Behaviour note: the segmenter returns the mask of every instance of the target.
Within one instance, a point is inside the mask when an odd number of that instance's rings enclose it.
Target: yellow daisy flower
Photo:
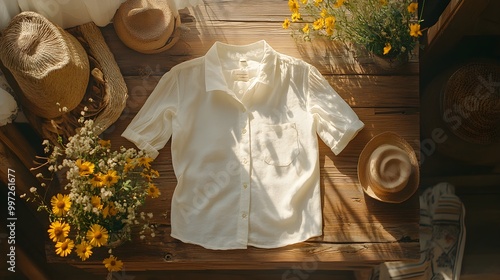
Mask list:
[[[64,215],[69,211],[71,204],[71,203],[70,199],[68,195],[57,194],[57,195],[52,197],[51,200],[52,210],[55,215],[59,217],[63,216]]]
[[[141,166],[145,166],[143,167],[150,168],[151,166],[150,164],[153,160],[153,158],[147,157],[142,157],[138,159],[138,164]]]
[[[309,31],[309,25],[307,22],[302,29],[302,30],[305,34],[309,34],[310,29]]]
[[[95,165],[92,163],[87,161],[83,162],[82,159],[78,159],[75,163],[78,168],[79,168],[79,172],[80,176],[87,176],[93,173],[94,171]]]
[[[68,236],[70,229],[70,225],[64,222],[61,223],[60,221],[56,221],[52,222],[48,229],[49,237],[53,242],[62,241]]]
[[[70,254],[72,250],[74,247],[74,242],[71,240],[67,238],[65,240],[61,242],[62,241],[57,242],[55,246],[56,250],[54,251],[60,256],[65,257]]]
[[[127,158],[126,160],[126,164],[124,166],[124,172],[127,173],[134,169],[135,167],[135,163],[131,160],[133,159]]]
[[[118,212],[118,211],[114,205],[114,204],[115,203],[111,202],[102,210],[102,214],[104,218],[107,218],[108,214],[110,216],[115,216]]]
[[[76,246],[75,250],[77,254],[81,259],[83,261],[84,261],[89,258],[92,254],[92,247],[88,242],[84,241],[81,241],[83,242],[77,245]]]
[[[294,12],[291,16],[292,22],[296,22],[300,20],[301,18],[301,14],[297,12],[295,14]]]
[[[320,14],[321,17],[324,18],[325,18],[329,15],[327,9],[323,8]]]
[[[308,0],[302,0],[300,1],[304,4],[307,4]]]
[[[118,182],[119,176],[118,176],[116,171],[112,170],[108,170],[108,172],[102,176],[103,184],[104,185],[109,187]]]
[[[99,145],[100,145],[105,148],[110,148],[111,146],[111,141],[109,140],[105,140],[101,139],[98,141]]]
[[[290,27],[290,23],[291,23],[289,19],[287,18],[285,18],[284,22],[282,24],[283,29],[288,29]]]
[[[330,17],[325,18],[324,22],[326,30],[327,29],[329,29],[333,30],[335,25],[336,18],[333,16],[328,16]]]
[[[324,19],[322,18],[320,18],[315,21],[314,21],[313,25],[313,29],[316,30],[322,29],[324,25]]]
[[[412,4],[411,2],[407,8],[408,12],[413,13],[415,13],[418,9],[418,2],[412,2]]]
[[[383,55],[385,55],[389,53],[392,47],[390,43],[386,43],[384,48],[383,49]]]
[[[161,193],[157,187],[152,183],[148,183],[148,195],[153,198],[156,198],[160,196],[161,194]]]
[[[317,8],[323,1],[324,0],[322,0],[314,0],[315,3],[314,3]]]
[[[297,13],[300,7],[300,6],[297,0],[289,0],[288,3],[289,8],[292,13]]]
[[[119,260],[117,260],[117,258],[111,255],[110,257],[103,260],[103,263],[108,270],[108,271],[112,272],[115,271],[119,271],[121,270],[123,266],[123,262]]]
[[[157,170],[151,169],[150,173],[152,178],[156,178],[160,177],[159,172]]]
[[[91,227],[87,232],[86,236],[91,246],[95,247],[99,247],[106,244],[109,236],[108,233],[107,229],[98,224],[95,224],[91,226]]]
[[[410,24],[410,35],[413,37],[417,37],[422,36],[422,33],[420,29],[420,24]]]
[[[99,187],[99,188],[103,186],[104,184],[104,179],[102,173],[99,172],[98,174],[94,174],[90,181],[93,187]]]
[[[335,8],[338,8],[342,6],[344,2],[344,0],[337,0],[337,1],[334,5]]]
[[[98,196],[92,196],[91,198],[91,202],[92,206],[98,209],[102,209],[103,205],[101,203],[101,198]]]

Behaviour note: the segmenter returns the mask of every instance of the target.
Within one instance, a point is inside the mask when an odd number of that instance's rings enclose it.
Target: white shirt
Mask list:
[[[322,234],[322,221],[317,134],[338,155],[364,125],[353,111],[314,67],[301,60],[278,53],[263,40],[252,44],[239,46],[216,42],[205,56],[184,62],[174,67],[162,77],[148,99],[122,135],[155,158],[171,137],[171,151],[174,171],[178,182],[172,198],[171,210],[172,236],[184,242],[197,244],[210,249],[242,249],[249,245],[264,248],[279,247],[303,241]]]

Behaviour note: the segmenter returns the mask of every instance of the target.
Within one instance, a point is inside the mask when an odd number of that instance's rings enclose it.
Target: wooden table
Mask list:
[[[101,30],[114,55],[128,86],[129,96],[126,107],[119,120],[104,133],[103,137],[111,140],[114,146],[122,145],[128,147],[134,146],[120,135],[144,103],[162,75],[176,64],[204,55],[216,40],[232,44],[246,44],[264,39],[278,52],[301,58],[317,67],[336,90],[352,107],[365,124],[364,128],[339,156],[335,156],[320,139],[321,186],[324,224],[323,236],[298,244],[276,249],[257,249],[220,251],[208,250],[196,245],[185,244],[170,237],[170,202],[176,184],[170,153],[170,141],[153,164],[161,176],[158,182],[162,194],[160,198],[148,201],[144,211],[154,212],[154,220],[158,225],[158,235],[146,241],[135,240],[115,249],[114,254],[124,261],[127,275],[146,271],[219,269],[248,270],[307,268],[317,270],[346,270],[366,268],[385,261],[419,259],[419,236],[418,232],[419,212],[418,194],[402,204],[387,204],[376,201],[364,195],[357,178],[357,161],[362,148],[374,135],[386,131],[393,131],[404,137],[419,153],[419,86],[418,59],[412,59],[409,64],[395,74],[381,71],[368,57],[356,58],[339,43],[318,40],[311,43],[295,41],[287,30],[282,29],[281,22],[290,14],[286,1],[235,1],[207,0],[205,5],[181,10],[182,20],[185,29],[181,40],[169,51],[154,55],[143,55],[126,48],[117,37],[111,24]],[[58,258],[53,251],[51,243],[47,245],[48,262],[69,262],[75,266],[97,274],[105,273],[101,261],[107,252],[95,253],[91,260],[83,262],[76,259]]]

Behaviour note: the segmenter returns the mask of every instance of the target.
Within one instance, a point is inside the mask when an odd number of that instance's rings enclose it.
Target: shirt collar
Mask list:
[[[250,52],[256,50],[261,50],[264,52],[259,69],[256,82],[267,85],[273,83],[276,70],[278,55],[266,41],[262,40],[251,44],[245,45],[231,45],[219,42],[216,42],[208,51],[205,56],[205,85],[207,91],[219,90],[228,91],[228,86],[224,77],[219,51],[221,45],[232,50],[244,53]]]

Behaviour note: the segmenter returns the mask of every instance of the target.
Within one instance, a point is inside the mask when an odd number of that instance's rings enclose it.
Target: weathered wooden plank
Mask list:
[[[319,269],[350,269],[368,267],[378,263],[382,260],[407,259],[416,259],[420,255],[415,253],[415,249],[419,246],[418,242],[394,243],[322,244],[307,242],[276,249],[269,249],[249,248],[245,250],[208,250],[199,246],[187,244],[180,246],[176,243],[166,242],[158,242],[146,244],[137,241],[129,245],[134,247],[134,254],[127,253],[125,245],[114,250],[113,254],[120,257],[124,262],[126,271],[162,270],[233,269],[252,269],[256,270],[271,269],[289,269],[298,263],[304,263],[315,266]],[[49,262],[59,259],[83,269],[103,269],[102,264],[99,260],[107,256],[106,250],[97,250],[88,261],[83,262],[73,257],[62,258],[55,255],[51,247],[47,251],[47,257]]]
[[[367,55],[356,57],[343,44],[318,39],[312,43],[295,41],[281,26],[281,22],[289,13],[286,1],[232,1],[212,0],[203,5],[181,11],[185,31],[180,41],[169,51],[153,55],[140,54],[125,47],[115,34],[112,24],[102,28],[103,35],[114,55],[128,86],[129,96],[126,107],[119,119],[101,136],[112,141],[113,146],[135,147],[120,135],[143,105],[163,74],[179,63],[204,55],[216,40],[231,44],[246,44],[265,39],[276,51],[302,59],[316,66],[330,83],[352,107],[365,124],[364,128],[339,156],[335,156],[321,140],[319,145],[322,201],[324,227],[322,236],[282,248],[218,251],[180,242],[170,236],[170,214],[171,198],[176,185],[170,150],[170,142],[162,149],[158,158],[153,164],[153,168],[159,170],[161,176],[157,181],[162,194],[158,199],[148,199],[143,211],[154,213],[153,221],[158,225],[156,237],[141,241],[136,234],[133,241],[115,249],[113,253],[125,262],[125,272],[140,278],[145,275],[161,275],[168,278],[181,270],[226,270],[222,273],[215,272],[218,279],[227,274],[227,279],[239,279],[227,270],[273,270],[273,276],[284,278],[282,273],[301,267],[314,267],[315,271],[338,269],[353,269],[368,268],[384,260],[419,259],[418,226],[418,199],[416,195],[406,202],[399,204],[385,204],[365,196],[357,180],[357,160],[364,145],[376,134],[386,131],[395,131],[409,141],[416,151],[420,150],[419,133],[419,100],[418,61],[414,60],[398,72],[386,72],[377,67]],[[101,260],[108,255],[106,251],[97,249],[89,261],[81,263],[76,257],[62,258],[55,256],[52,244],[46,244],[48,262],[64,262],[96,275],[105,275]],[[308,274],[309,279],[317,279]],[[163,270],[177,271],[172,273]]]
[[[418,63],[412,62],[400,69],[395,73],[386,72],[375,65],[372,59],[363,54],[356,58],[352,52],[346,49],[344,45],[338,42],[318,38],[314,43],[297,41],[286,30],[276,29],[272,23],[221,22],[198,26],[188,26],[190,30],[182,35],[178,43],[171,49],[165,52],[153,55],[141,54],[125,47],[116,34],[111,24],[101,29],[104,37],[114,55],[123,75],[140,75],[137,68],[147,66],[154,69],[160,69],[163,74],[172,67],[182,62],[205,55],[209,48],[217,41],[236,45],[253,43],[259,40],[266,40],[272,48],[281,53],[302,59],[318,68],[321,73],[345,74],[414,75],[418,74]]]

